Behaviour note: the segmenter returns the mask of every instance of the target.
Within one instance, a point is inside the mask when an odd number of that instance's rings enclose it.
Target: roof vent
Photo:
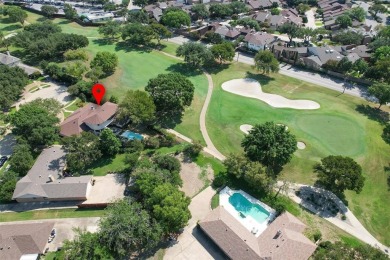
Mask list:
[[[333,53],[335,51],[332,49],[331,48],[330,53]]]
[[[329,53],[329,50],[324,51],[327,53]]]

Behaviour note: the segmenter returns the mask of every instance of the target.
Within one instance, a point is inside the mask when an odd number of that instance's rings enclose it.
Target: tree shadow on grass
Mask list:
[[[115,40],[113,39],[109,39],[103,38],[101,39],[96,39],[92,40],[93,43],[98,45],[101,46],[111,45],[115,44]]]
[[[182,74],[183,76],[190,77],[194,77],[202,74],[203,72],[202,70],[191,67],[184,63],[177,63],[170,65],[166,70],[170,72],[174,72]]]
[[[21,28],[22,28],[22,26],[18,24],[15,24],[7,26],[2,29],[4,31],[10,32],[11,31],[17,30]]]
[[[166,115],[164,116],[159,119],[159,123],[165,128],[171,128],[173,129],[174,127],[182,122],[183,113],[172,113],[174,114]]]
[[[58,23],[60,25],[64,25],[72,23],[72,21],[68,20],[64,20]]]
[[[246,74],[246,78],[251,78],[257,80],[262,85],[266,85],[271,81],[275,80],[275,79],[265,74],[252,73],[252,72],[247,71]]]
[[[116,44],[115,51],[120,51],[122,50],[126,52],[133,52],[131,51],[142,53],[149,53],[153,50],[147,46],[138,46],[132,45],[129,43],[125,41],[121,41]]]
[[[389,120],[390,119],[389,114],[388,112],[380,110],[380,109],[372,107],[368,105],[365,105],[361,104],[356,106],[355,110],[360,113],[366,116],[370,119],[378,122],[381,124],[386,124]]]
[[[220,64],[218,63],[214,63],[207,66],[205,66],[205,70],[210,74],[213,75],[217,74],[224,70],[228,69],[230,67],[231,63]]]

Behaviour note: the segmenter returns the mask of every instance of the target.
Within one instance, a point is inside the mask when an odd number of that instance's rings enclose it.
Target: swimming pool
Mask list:
[[[261,224],[266,221],[270,214],[267,210],[262,207],[261,205],[252,203],[240,193],[235,193],[229,197],[229,203],[239,212],[241,217],[250,216],[260,224]]]
[[[133,140],[143,140],[143,136],[137,133],[135,133],[127,130],[121,134],[121,137],[128,138],[126,139]]]

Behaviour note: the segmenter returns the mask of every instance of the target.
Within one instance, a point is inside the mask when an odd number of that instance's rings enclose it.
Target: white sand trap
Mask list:
[[[297,148],[302,150],[306,148],[306,144],[304,142],[298,141],[297,144]]]
[[[253,127],[254,126],[247,124],[242,125],[240,126],[240,130],[246,134],[250,133],[249,132]]]
[[[258,81],[250,78],[246,78],[244,79],[236,79],[225,82],[222,85],[222,89],[226,91],[234,94],[257,99],[263,101],[269,105],[273,107],[280,108],[305,109],[309,110],[312,109],[317,109],[321,106],[316,102],[308,100],[291,100],[279,95],[273,94],[264,93],[261,88],[261,86]]]

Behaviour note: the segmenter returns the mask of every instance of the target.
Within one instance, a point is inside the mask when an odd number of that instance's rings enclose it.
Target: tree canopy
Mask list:
[[[54,14],[58,13],[59,10],[54,6],[50,5],[42,5],[41,7],[41,11],[45,17],[52,18]]]
[[[5,203],[3,202],[8,202],[12,201],[12,198],[15,188],[18,178],[17,179],[17,174],[11,171],[7,171],[0,176],[0,184],[1,182],[0,189],[0,202]]]
[[[248,158],[254,161],[259,161],[259,162],[275,171],[279,170],[284,165],[290,161],[293,153],[297,150],[297,142],[295,136],[290,133],[283,125],[277,125],[272,122],[267,122],[260,125],[255,125],[250,131],[248,135],[246,135],[241,144]]]
[[[374,96],[377,98],[379,105],[378,109],[379,108],[381,108],[381,106],[389,102],[390,102],[390,85],[385,83],[376,83],[371,86],[370,86],[368,90],[369,94]]]
[[[132,23],[125,25],[122,30],[122,39],[127,41],[129,44],[134,45],[146,45],[150,43],[156,36],[154,31],[151,26],[143,24],[137,23]]]
[[[184,57],[184,61],[191,66],[194,67],[198,68],[202,66],[211,61],[213,56],[212,55],[211,51],[204,45],[200,43],[193,42],[189,42],[183,44],[178,47],[176,51],[176,55],[180,57]]]
[[[214,18],[225,18],[232,15],[233,13],[233,11],[229,5],[216,3],[214,4],[210,4],[209,8],[210,16]]]
[[[178,73],[171,73],[167,74],[159,74],[156,78],[150,79],[145,89],[151,96],[156,107],[157,114],[164,116],[164,115],[181,114],[184,110],[185,107],[190,105],[193,99],[194,93],[194,85],[184,76]]]
[[[13,154],[10,159],[9,162],[11,166],[11,171],[15,172],[16,173],[21,177],[25,176],[29,170],[30,170],[34,163],[34,159],[31,152],[29,145],[25,144],[26,143],[22,143],[15,146]]]
[[[8,110],[11,106],[11,105],[17,101],[24,88],[28,83],[28,76],[21,68],[17,67],[11,67],[4,65],[0,65],[0,110]]]
[[[366,12],[362,7],[358,6],[359,7],[354,7],[349,10],[348,13],[352,18],[358,20],[359,22],[363,22],[364,21],[366,16]]]
[[[339,43],[344,45],[353,44],[361,44],[362,41],[364,37],[360,32],[351,31],[347,30],[347,31],[340,32],[332,36],[332,40]]]
[[[33,102],[22,105],[19,110],[9,116],[10,121],[13,126],[12,132],[16,135],[27,141],[30,146],[34,149],[41,148],[45,146],[53,144],[58,138],[59,129],[57,125],[59,123],[59,119],[53,113],[53,111],[49,111],[47,106],[45,104],[46,102]]]
[[[376,18],[378,13],[383,13],[387,12],[387,10],[386,6],[385,6],[381,4],[377,3],[378,4],[375,4],[369,7],[369,10],[372,15]]]
[[[171,9],[173,10],[168,10],[164,12],[161,18],[161,23],[169,27],[178,29],[182,27],[183,26],[189,26],[191,21],[189,14],[182,10],[176,9]]]
[[[218,60],[221,63],[225,62],[232,61],[235,55],[235,51],[231,43],[227,42],[224,42],[220,44],[216,44],[211,47],[211,53],[213,54],[214,58]]]
[[[202,20],[209,17],[210,15],[210,13],[206,5],[204,4],[196,4],[191,7],[191,11],[195,14],[196,19],[200,19]]]
[[[11,5],[12,6],[6,6],[3,11],[3,12],[4,15],[8,15],[10,21],[13,22],[18,22],[22,24],[23,25],[25,20],[28,16],[27,12],[25,11],[20,7]]]
[[[105,74],[108,75],[112,74],[115,72],[116,68],[118,65],[118,58],[116,54],[107,51],[103,51],[101,52],[97,52],[96,56],[94,58],[91,62],[91,68],[100,67]]]
[[[111,129],[107,128],[105,128],[100,134],[100,143],[99,143],[102,154],[109,156],[113,156],[117,154],[120,150],[121,146],[121,142],[120,141],[112,131]]]
[[[347,14],[343,14],[343,15],[337,17],[336,20],[336,24],[339,24],[341,28],[349,28],[347,27],[352,26],[352,19]]]
[[[263,73],[269,74],[269,72],[274,72],[274,73],[279,71],[279,63],[275,57],[274,57],[273,53],[267,50],[262,51],[261,49],[256,55],[254,59],[255,63],[255,66],[257,70],[262,70]]]
[[[113,39],[117,37],[121,31],[121,29],[120,24],[116,21],[108,21],[103,25],[98,28],[99,35],[100,34],[104,36],[104,37]]]
[[[130,119],[132,123],[137,125],[140,124],[146,124],[150,123],[155,119],[156,107],[154,103],[152,98],[148,94],[148,93],[143,91],[137,90],[130,90],[126,92],[124,97],[122,101],[119,105],[119,118],[125,121]]]
[[[290,43],[292,43],[292,39],[299,36],[300,32],[300,27],[292,23],[285,23],[278,27],[279,32],[287,34],[288,37],[290,41]]]
[[[67,165],[70,171],[74,173],[84,174],[89,166],[101,157],[100,144],[99,138],[91,132],[82,132],[82,134],[78,136],[67,137],[63,139],[64,145],[64,150],[67,152],[66,157]]]
[[[333,155],[321,159],[321,163],[318,163],[314,168],[318,175],[318,181],[321,185],[337,194],[342,194],[346,190],[352,190],[356,192],[356,193],[360,193],[364,185],[365,178],[362,174],[362,169],[360,165],[355,162],[352,158],[340,156],[331,156]]]

